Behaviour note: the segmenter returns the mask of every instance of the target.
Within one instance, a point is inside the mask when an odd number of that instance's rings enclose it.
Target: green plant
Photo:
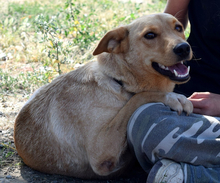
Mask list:
[[[0,93],[7,93],[20,92],[25,91],[26,94],[29,94],[33,92],[34,90],[47,83],[50,82],[54,75],[52,70],[48,70],[47,67],[45,67],[39,71],[34,71],[34,67],[32,73],[31,71],[27,72],[21,72],[17,75],[13,76],[10,75],[10,73],[4,72],[0,69]]]
[[[4,166],[4,165],[8,159],[14,155],[16,151],[17,150],[10,145],[12,144],[8,144],[0,143],[1,148],[0,153],[0,167]]]
[[[74,57],[71,54],[72,49],[76,44],[82,52],[88,48],[92,42],[98,40],[98,38],[94,31],[92,31],[94,26],[93,22],[90,17],[94,15],[91,11],[90,15],[84,14],[80,16],[81,10],[84,4],[76,4],[76,0],[75,1],[71,0],[66,0],[64,8],[61,8],[59,12],[55,15],[51,17],[41,14],[35,17],[35,22],[37,29],[42,35],[41,43],[45,43],[45,49],[51,61],[49,64],[52,65],[57,64],[57,72],[61,75],[61,64],[67,63],[70,57]],[[67,41],[68,38],[72,41]],[[61,23],[60,18],[62,18],[62,22]],[[94,24],[97,26],[97,23]]]
[[[61,71],[60,66],[61,62],[59,58],[59,54],[61,53],[62,49],[62,42],[59,38],[58,32],[59,34],[60,29],[58,26],[58,21],[56,16],[53,16],[50,20],[49,16],[44,16],[43,14],[39,14],[35,19],[36,24],[39,32],[42,34],[42,38],[41,42],[48,42],[51,44],[47,44],[46,43],[45,48],[48,52],[48,57],[52,60],[56,60],[53,62],[57,64],[58,71],[57,69],[57,71],[60,75],[61,73]]]
[[[165,6],[164,0],[155,0],[155,2],[149,4],[145,3],[140,4],[130,1],[126,2],[106,0],[93,0],[89,1],[85,0],[68,0],[54,1],[35,0],[29,1],[3,3],[0,14],[2,18],[0,21],[0,51],[4,52],[10,59],[13,64],[13,68],[18,68],[27,63],[34,65],[33,69],[27,72],[22,69],[16,69],[17,74],[11,69],[4,69],[0,70],[0,93],[19,92],[31,93],[35,89],[51,80],[58,73],[67,72],[75,68],[76,63],[82,64],[93,59],[92,52],[97,44],[98,40],[102,38],[106,32],[120,25],[129,23],[134,19],[145,14],[158,12],[162,12]],[[43,71],[38,68],[44,68]]]

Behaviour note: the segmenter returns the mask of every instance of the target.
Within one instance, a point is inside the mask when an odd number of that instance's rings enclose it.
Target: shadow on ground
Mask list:
[[[23,164],[21,165],[12,165],[3,169],[0,174],[0,183],[145,183],[146,181],[146,174],[139,166],[135,166],[134,170],[129,173],[130,174],[125,177],[120,177],[116,179],[106,180],[85,180],[72,177],[65,176],[59,175],[55,175],[45,174],[34,170],[27,166]]]

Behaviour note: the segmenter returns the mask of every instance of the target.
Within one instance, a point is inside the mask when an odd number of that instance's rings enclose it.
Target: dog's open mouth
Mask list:
[[[152,61],[152,66],[155,70],[161,74],[170,78],[171,80],[179,82],[185,82],[189,80],[190,78],[189,72],[190,68],[191,67],[187,67],[182,63],[184,62],[180,62],[174,65],[170,66],[165,66],[159,63],[153,62]]]

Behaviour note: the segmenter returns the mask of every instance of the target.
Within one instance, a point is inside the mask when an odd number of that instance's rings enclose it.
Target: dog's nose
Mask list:
[[[173,49],[174,53],[182,58],[186,58],[189,54],[190,52],[190,48],[189,44],[185,43],[180,43],[176,45]]]

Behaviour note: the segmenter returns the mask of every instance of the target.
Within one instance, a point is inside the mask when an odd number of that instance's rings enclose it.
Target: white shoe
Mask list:
[[[147,181],[146,183],[183,183],[184,178],[183,177],[183,171],[180,164],[170,160],[166,159],[161,159],[163,160],[158,161],[153,167],[150,172],[148,176]]]

